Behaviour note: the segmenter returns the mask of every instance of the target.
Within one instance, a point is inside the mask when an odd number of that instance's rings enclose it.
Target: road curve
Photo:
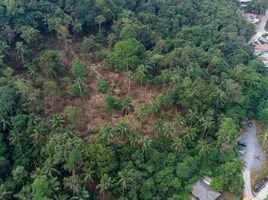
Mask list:
[[[260,37],[266,33],[268,33],[265,29],[266,24],[268,20],[268,9],[265,14],[266,15],[262,17],[261,21],[256,27],[256,32],[257,32],[251,39],[248,43],[250,45],[255,42],[255,40],[259,39]]]

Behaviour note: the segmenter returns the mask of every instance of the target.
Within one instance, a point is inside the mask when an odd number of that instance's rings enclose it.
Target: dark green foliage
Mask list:
[[[220,191],[229,191],[241,197],[243,185],[242,172],[243,163],[236,156],[237,148],[235,144],[239,133],[238,122],[246,118],[259,119],[263,124],[267,124],[268,72],[261,61],[253,55],[250,48],[244,45],[254,33],[254,27],[246,22],[240,14],[239,6],[232,0],[173,1],[101,0],[58,1],[38,0],[0,1],[1,28],[0,33],[0,191],[0,199],[30,199],[37,200],[60,199],[101,199],[129,199],[187,199],[193,184],[205,175],[212,176],[212,187]],[[90,133],[81,124],[88,121],[85,117],[106,120],[106,115],[92,116],[85,116],[84,104],[88,102],[89,81],[94,82],[97,78],[87,79],[87,67],[76,57],[68,73],[57,51],[53,50],[44,50],[40,39],[40,32],[45,41],[51,36],[65,42],[65,53],[85,58],[88,53],[95,56],[93,60],[103,61],[109,66],[125,74],[129,84],[133,80],[151,94],[151,88],[160,87],[158,97],[146,105],[147,99],[140,99],[141,104],[133,102],[127,97],[119,97],[108,94],[105,98],[106,114],[111,115],[115,111],[121,111],[123,118]],[[263,0],[256,0],[249,4],[248,10],[262,14],[266,6]],[[67,97],[54,103],[56,108],[51,110],[49,100],[66,93],[65,89],[83,100]],[[114,80],[98,82],[97,87],[100,92],[107,93]],[[81,42],[80,35],[89,33],[96,35],[87,37]],[[77,44],[81,44],[82,53],[76,51]],[[133,86],[129,85],[128,95],[132,95],[131,90]],[[46,108],[40,98],[45,98]],[[134,110],[138,119],[134,119]],[[59,45],[51,45],[57,49]]]

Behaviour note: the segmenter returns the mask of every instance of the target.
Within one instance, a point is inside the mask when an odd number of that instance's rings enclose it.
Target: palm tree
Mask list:
[[[128,140],[132,146],[134,146],[139,142],[140,138],[140,134],[135,131],[133,132],[132,133],[128,135]]]
[[[129,132],[129,128],[128,124],[124,121],[120,121],[115,129],[115,130],[119,136],[127,136]]]
[[[56,168],[55,169],[53,165],[50,161],[46,161],[45,165],[44,166],[41,171],[42,173],[43,174],[52,178],[58,175],[60,175],[60,170],[59,172]]]
[[[156,120],[154,123],[154,129],[155,133],[159,136],[162,136],[163,131],[164,127],[164,125],[163,121],[159,120]]]
[[[188,121],[189,120],[191,126],[196,120],[197,114],[197,112],[190,109],[189,110],[186,116],[187,116]]]
[[[140,146],[141,144],[141,148],[143,152],[147,152],[148,149],[151,145],[152,140],[147,136],[144,137],[142,137],[139,141]]]
[[[180,152],[182,152],[185,146],[183,141],[182,138],[181,138],[177,136],[177,138],[176,136],[173,140],[172,148],[173,147],[175,151]]]
[[[82,24],[80,23],[76,20],[74,20],[72,29],[74,34],[74,39],[78,33],[82,30]]]
[[[52,117],[51,121],[50,119],[51,125],[52,130],[56,130],[55,129],[63,127],[63,126],[65,122],[64,117],[62,115],[58,114],[53,114]]]
[[[101,128],[99,132],[100,132],[100,141],[105,142],[111,143],[113,142],[115,137],[116,137],[117,133],[109,124],[106,124],[102,127]]]
[[[45,142],[44,129],[43,131],[41,127],[36,127],[35,129],[34,127],[33,133],[30,137],[32,138],[34,144],[36,145],[40,145],[44,143]]]
[[[146,75],[148,72],[148,71],[144,65],[140,65],[135,71],[132,75],[132,79],[140,83],[140,85],[143,85],[143,83],[146,77]]]
[[[187,127],[185,128],[187,129],[183,130],[184,138],[186,141],[191,142],[194,140],[195,140],[195,139],[197,135],[196,129],[191,127]]]
[[[100,189],[101,194],[102,192],[103,197],[102,199],[104,200],[105,198],[105,192],[109,190],[113,183],[111,177],[110,177],[106,174],[105,174],[101,177],[100,182],[100,184],[96,186],[98,187],[95,188]]]
[[[106,22],[106,18],[102,15],[100,15],[95,18],[95,22],[99,25],[99,34],[101,31],[101,27],[102,23]]]
[[[171,124],[166,124],[165,126],[164,124],[163,131],[162,135],[167,138],[168,138],[174,134],[175,133],[175,129],[173,125]]]
[[[68,48],[67,40],[69,36],[69,31],[67,27],[62,25],[63,26],[61,26],[56,30],[58,39],[61,40],[65,41],[64,42],[65,50],[69,49]]]
[[[160,76],[159,76],[161,80],[163,83],[162,93],[163,92],[164,92],[166,87],[166,83],[171,80],[171,75],[170,70],[166,69],[164,70],[162,70]]]
[[[16,50],[17,54],[20,56],[23,66],[25,62],[24,59],[24,55],[25,49],[23,43],[24,42],[17,42],[16,45]]]
[[[209,146],[205,140],[201,139],[198,141],[198,144],[196,148],[198,152],[199,150],[199,156],[201,157],[208,154],[209,150]]]
[[[2,116],[1,120],[0,121],[1,125],[2,123],[2,130],[5,131],[6,131],[9,126],[11,125],[9,121],[7,120]]]
[[[129,183],[130,185],[134,180],[133,176],[134,174],[134,170],[132,169],[128,171],[125,169],[121,171],[118,174],[119,179],[118,183],[122,188],[123,194],[125,194],[125,190],[127,189]]]
[[[148,113],[148,110],[146,105],[145,104],[141,104],[138,109],[137,112],[137,118],[140,122],[140,129],[142,125],[144,123],[145,117]]]
[[[129,99],[125,99],[122,104],[123,104],[122,109],[123,116],[128,115],[126,114],[130,114],[129,113],[133,108],[133,107],[130,100]]]
[[[90,168],[84,168],[83,179],[84,183],[86,184],[93,181],[95,179],[93,179],[95,172],[95,171]]]
[[[22,147],[23,141],[27,141],[26,137],[23,134],[19,133],[15,130],[14,130],[10,132],[9,141],[10,139],[10,144],[14,145],[12,146],[17,146],[19,149],[21,153],[22,151]]]
[[[185,123],[185,118],[180,115],[181,114],[176,114],[176,116],[173,123],[174,123],[174,125],[181,128],[181,126],[182,128]]]
[[[203,128],[203,137],[208,131],[208,130],[212,128],[214,124],[213,118],[211,117],[203,117],[200,119],[201,125]]]

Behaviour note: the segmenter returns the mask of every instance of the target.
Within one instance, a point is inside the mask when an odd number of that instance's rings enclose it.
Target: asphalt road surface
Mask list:
[[[252,171],[255,171],[261,169],[265,155],[261,148],[259,143],[258,142],[256,134],[256,129],[255,125],[251,125],[253,126],[248,128],[247,129],[242,135],[239,139],[240,142],[247,144],[247,147],[243,147],[241,148],[244,153],[245,154],[241,155],[243,159],[245,162],[245,167],[243,172],[243,176],[245,184],[244,189],[245,196],[246,196],[251,200],[264,200],[266,196],[267,198],[268,192],[268,184],[258,193],[256,197],[253,196],[252,191],[251,180],[250,175]]]

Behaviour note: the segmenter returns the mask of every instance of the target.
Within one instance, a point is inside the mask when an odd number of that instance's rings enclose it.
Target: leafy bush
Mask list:
[[[108,91],[109,87],[109,82],[104,80],[103,80],[99,82],[98,81],[97,87],[100,92],[105,93]]]
[[[121,99],[112,95],[107,95],[105,100],[105,104],[106,108],[110,110],[115,109],[113,110],[121,111],[124,115],[129,113],[133,108],[132,104],[131,103],[130,99],[126,98]]]
[[[86,86],[83,81],[79,80],[78,80],[72,85],[71,90],[71,94],[75,97],[82,97],[82,98],[86,96],[88,92],[88,91],[86,87]]]
[[[57,95],[59,94],[59,90],[57,86],[57,83],[53,81],[45,81],[44,84],[44,89],[45,93],[53,95]]]
[[[80,125],[81,117],[81,112],[79,108],[75,106],[69,105],[67,106],[66,106],[63,112],[63,115],[67,118],[70,123],[76,127],[78,127]]]
[[[48,77],[54,78],[59,75],[63,73],[65,70],[65,69],[64,65],[57,52],[56,51],[46,50],[42,52],[38,60],[38,63],[40,67],[44,74]]]
[[[105,99],[105,107],[109,110],[115,109],[116,110],[121,110],[122,107],[121,102],[119,98],[112,95],[107,95]]]

